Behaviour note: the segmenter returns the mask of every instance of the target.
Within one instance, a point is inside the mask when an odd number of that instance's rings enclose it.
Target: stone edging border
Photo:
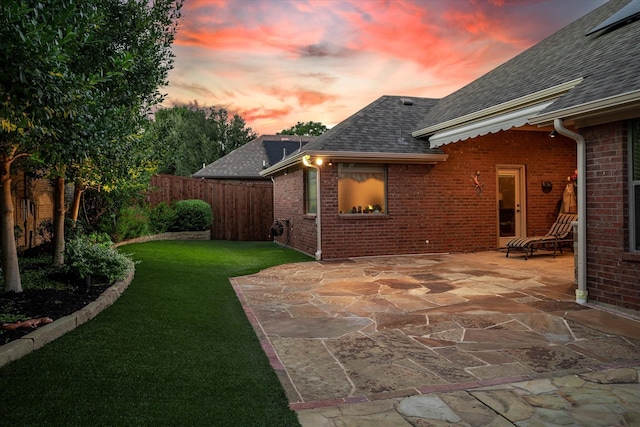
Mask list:
[[[123,280],[115,282],[112,286],[106,289],[97,299],[81,309],[69,315],[60,318],[0,347],[0,368],[40,348],[59,337],[92,319],[103,310],[113,304],[133,280],[135,272],[135,266],[132,262]],[[169,232],[155,235],[145,236],[116,243],[112,246],[117,247],[129,244],[158,240],[211,240],[211,230],[195,232]]]
[[[57,319],[53,322],[43,326],[23,336],[0,347],[0,367],[8,364],[40,348],[59,337],[92,319],[103,310],[111,305],[124,291],[129,285],[133,279],[135,272],[135,268],[132,262],[123,280],[115,282],[112,286],[106,289],[98,298],[81,309],[69,315]]]

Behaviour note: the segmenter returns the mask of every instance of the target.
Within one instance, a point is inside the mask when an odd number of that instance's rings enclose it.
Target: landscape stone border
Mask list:
[[[8,364],[40,348],[59,337],[94,318],[100,312],[111,305],[120,296],[133,280],[135,269],[133,261],[127,271],[124,279],[116,282],[102,293],[98,298],[81,309],[69,315],[57,319],[53,322],[38,328],[20,338],[10,342],[0,347],[0,367]]]
[[[112,286],[106,289],[98,298],[81,309],[69,315],[60,318],[0,347],[0,368],[42,347],[52,341],[92,319],[103,310],[113,304],[126,289],[133,280],[135,272],[135,266],[132,261],[123,280],[115,282]],[[120,242],[113,245],[115,247],[136,243],[158,240],[211,240],[211,230],[194,232],[171,232],[141,237]]]

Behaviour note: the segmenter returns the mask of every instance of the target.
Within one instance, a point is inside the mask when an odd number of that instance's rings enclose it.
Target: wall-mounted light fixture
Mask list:
[[[307,167],[311,167],[322,166],[323,162],[323,158],[317,157],[313,160],[310,155],[305,155],[302,159],[303,164]]]
[[[543,193],[547,194],[548,193],[552,191],[553,187],[553,183],[550,181],[542,181],[541,185]]]

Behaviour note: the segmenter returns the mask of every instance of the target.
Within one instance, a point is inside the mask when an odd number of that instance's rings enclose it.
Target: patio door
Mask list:
[[[505,247],[507,242],[512,239],[526,236],[526,230],[525,226],[526,222],[524,174],[524,166],[498,166],[497,171],[497,211],[496,215],[497,219],[498,241],[499,247]]]

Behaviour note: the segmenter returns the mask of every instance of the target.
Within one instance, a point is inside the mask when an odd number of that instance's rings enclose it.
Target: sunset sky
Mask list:
[[[257,134],[272,134],[301,122],[316,121],[331,127],[383,95],[402,95],[439,98],[451,93],[606,2],[606,0],[186,0],[174,46],[175,66],[170,75],[165,106],[195,103],[201,106],[222,108],[241,115]]]

